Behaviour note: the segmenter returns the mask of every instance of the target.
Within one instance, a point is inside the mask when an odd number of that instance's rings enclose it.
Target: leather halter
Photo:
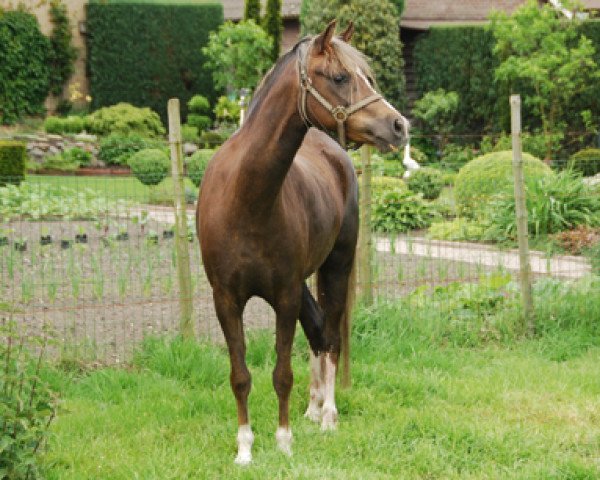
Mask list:
[[[365,98],[354,104],[347,106],[340,105],[332,106],[313,86],[306,67],[306,60],[309,54],[309,48],[303,59],[299,58],[298,63],[301,93],[299,100],[299,114],[307,126],[312,126],[313,124],[308,117],[306,100],[309,93],[331,114],[337,123],[337,132],[340,145],[345,149],[346,147],[345,123],[350,115],[372,103],[381,99],[381,95],[377,93]]]

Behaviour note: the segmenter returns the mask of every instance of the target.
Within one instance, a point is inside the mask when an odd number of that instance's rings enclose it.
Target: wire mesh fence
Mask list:
[[[174,236],[173,181],[169,175],[156,186],[147,186],[131,175],[90,176],[29,174],[19,186],[0,178],[0,198],[0,317],[15,321],[23,332],[33,334],[48,331],[54,340],[51,347],[56,355],[106,363],[126,362],[146,335],[178,334],[180,313],[180,289],[177,277],[177,253]],[[385,171],[385,159],[373,158],[373,197],[367,202],[375,218],[371,229],[369,262],[371,278],[366,286],[364,272],[359,272],[358,292],[371,288],[375,301],[403,301],[407,307],[484,310],[491,308],[508,308],[504,298],[520,295],[515,279],[520,265],[516,246],[506,237],[503,242],[469,240],[469,234],[457,237],[432,235],[431,223],[456,222],[454,187],[449,181],[434,200],[425,199],[422,192],[408,194],[403,170]],[[562,281],[576,281],[592,274],[600,258],[599,210],[590,213],[591,221],[581,231],[582,248],[557,248],[557,241],[533,244],[530,256],[533,282],[546,278]],[[221,334],[214,310],[211,290],[203,270],[194,219],[197,187],[186,177],[186,191],[194,331],[219,342]],[[261,299],[252,299],[243,314],[246,328],[273,327],[274,316],[269,306]],[[585,178],[586,194],[600,204],[600,190],[593,176]],[[428,209],[429,220],[422,225],[410,223],[424,212],[414,208],[417,201]],[[566,200],[577,201],[584,190],[566,191]],[[399,222],[400,228],[392,228],[385,223],[387,216]],[[357,157],[357,170],[361,175],[363,167]],[[476,202],[493,202],[487,198],[476,198]],[[562,216],[568,206],[557,212]]]

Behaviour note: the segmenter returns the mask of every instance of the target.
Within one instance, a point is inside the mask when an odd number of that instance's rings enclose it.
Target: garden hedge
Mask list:
[[[207,43],[209,31],[217,29],[223,21],[223,8],[221,4],[211,4],[197,1],[157,2],[131,2],[92,0],[88,6],[87,24],[88,62],[92,108],[114,105],[120,102],[127,102],[137,106],[149,107],[160,114],[166,124],[166,107],[168,98],[178,97],[185,117],[187,101],[195,94],[202,94],[213,103],[218,95],[214,90],[210,73],[203,69],[204,59],[201,49]]]
[[[34,15],[20,10],[3,12],[0,7],[0,124],[13,123],[19,120],[22,116],[42,113],[44,109],[44,102],[49,92],[49,61],[51,50],[50,41],[42,34],[37,20]]]
[[[508,98],[510,92],[502,85],[494,81],[494,72],[499,63],[493,52],[495,41],[491,32],[483,26],[445,26],[433,27],[417,39],[414,50],[414,61],[417,80],[417,92],[420,99],[426,92],[440,88],[458,93],[460,98],[457,120],[453,133],[462,134],[509,130],[510,114]],[[567,113],[566,121],[570,130],[580,131],[583,126],[579,112],[586,109],[591,109],[596,124],[600,123],[600,83],[596,83],[586,94],[573,99],[571,111]],[[580,25],[581,32],[594,43],[596,49],[595,60],[600,66],[600,21],[587,21]],[[538,125],[531,122],[524,110],[523,121],[524,130],[533,131]],[[515,84],[511,87],[513,92],[518,92],[524,97],[528,95],[528,90],[522,85]]]
[[[487,206],[487,202],[496,194],[503,193],[513,186],[512,157],[512,151],[495,152],[480,156],[474,159],[461,168],[455,180],[454,188],[457,209],[459,213],[471,216]],[[523,153],[523,170],[526,181],[554,175],[551,169],[540,160],[527,153]]]
[[[24,143],[10,140],[0,140],[0,187],[9,184],[20,184],[25,175],[27,155],[26,146]]]

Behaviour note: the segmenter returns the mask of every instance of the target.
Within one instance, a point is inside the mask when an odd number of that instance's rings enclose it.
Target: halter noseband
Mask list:
[[[331,114],[337,123],[337,131],[340,144],[345,150],[346,146],[345,123],[350,115],[383,97],[379,94],[374,94],[346,107],[342,105],[332,106],[313,86],[306,67],[306,60],[308,56],[309,48],[303,59],[299,58],[298,63],[301,93],[299,100],[299,112],[302,119],[309,127],[313,124],[308,117],[306,100],[309,93]]]

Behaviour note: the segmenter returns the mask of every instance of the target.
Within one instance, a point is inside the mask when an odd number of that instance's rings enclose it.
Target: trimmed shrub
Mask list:
[[[444,176],[442,172],[436,169],[427,167],[424,167],[412,172],[410,176],[407,180],[407,184],[410,190],[416,193],[421,193],[425,199],[433,200],[439,196],[444,186]]]
[[[77,116],[69,116],[64,118],[60,117],[51,116],[44,119],[44,129],[47,133],[60,135],[67,134],[75,134],[83,132],[85,129],[85,122],[84,118]]]
[[[198,142],[199,138],[199,133],[197,128],[191,125],[187,124],[183,124],[181,127],[181,133],[183,142],[190,142],[194,143]]]
[[[207,166],[215,151],[210,149],[203,149],[195,152],[187,161],[187,169],[188,175],[192,182],[197,187],[199,187],[201,183]]]
[[[187,105],[188,107],[188,112],[187,123],[191,126],[195,127],[199,133],[207,129],[211,126],[212,122],[211,118],[207,115],[210,113],[210,104],[207,98],[201,95],[194,95],[189,101]]]
[[[196,93],[201,92],[213,103],[217,95],[214,88],[210,72],[203,68],[206,58],[201,49],[207,44],[209,32],[215,30],[223,21],[223,6],[217,2],[207,3],[202,1],[180,0],[176,2],[149,2],[118,0],[91,0],[87,12],[88,65],[93,109],[122,102],[147,106],[159,114],[163,122],[167,121],[167,101],[171,98],[181,99],[183,118],[187,117],[187,101]]]
[[[153,111],[149,108],[139,108],[127,103],[122,102],[112,106],[99,109],[88,116],[86,120],[87,127],[91,133],[102,135],[107,135],[115,133],[123,135],[137,134],[142,136],[151,137],[165,135],[165,129],[158,114]]]
[[[128,163],[132,172],[141,183],[151,186],[159,184],[168,175],[170,167],[170,162],[168,157],[164,151],[157,149],[145,149],[136,153],[130,158]]]
[[[0,12],[0,124],[14,123],[24,116],[39,114],[44,111],[44,102],[49,92],[49,67],[50,41],[41,33],[36,16],[21,10],[14,11]]]
[[[10,140],[0,140],[0,187],[9,184],[14,184],[19,185],[23,180],[25,176],[27,157],[26,145],[24,143]]]
[[[455,197],[459,213],[467,215],[474,215],[494,195],[509,189],[514,185],[512,169],[512,151],[490,153],[476,158],[465,165],[459,172],[455,181]],[[552,170],[540,160],[526,153],[523,153],[524,175],[526,179],[533,179],[553,176]]]
[[[135,135],[124,136],[122,135],[114,134],[105,138],[101,141],[98,156],[99,160],[103,161],[107,165],[127,165],[130,157],[135,153],[142,150],[150,148],[160,148],[165,147],[164,142],[154,139],[150,139]]]
[[[580,172],[585,176],[593,176],[600,172],[600,149],[593,148],[589,148],[580,151],[570,157],[569,167],[574,170]]]

